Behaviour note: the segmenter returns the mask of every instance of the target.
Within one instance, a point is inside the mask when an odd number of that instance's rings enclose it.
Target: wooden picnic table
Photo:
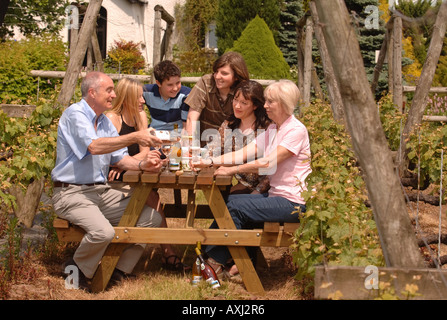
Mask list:
[[[191,172],[184,172],[177,174],[168,172],[156,173],[146,173],[135,171],[126,172],[123,178],[123,182],[132,183],[134,189],[130,201],[118,226],[123,228],[116,230],[115,238],[121,242],[111,244],[106,251],[92,281],[92,291],[97,292],[104,290],[108,283],[121,254],[128,244],[122,241],[127,238],[129,243],[153,243],[188,244],[200,241],[204,244],[216,244],[227,245],[246,287],[249,292],[264,295],[264,290],[256,271],[243,243],[242,238],[259,238],[259,232],[246,230],[237,230],[226,206],[221,190],[232,184],[232,176],[214,176],[214,169],[203,169],[199,173]],[[186,224],[184,229],[156,228],[134,228],[149,194],[153,188],[166,188],[176,190],[184,189],[188,190],[188,198],[186,210]],[[208,205],[220,229],[213,230],[194,229],[193,225],[195,209],[195,194],[196,190],[201,190],[205,196]]]
[[[105,253],[92,281],[92,292],[100,292],[105,289],[121,254],[128,245],[134,243],[169,244],[196,244],[198,240],[204,245],[227,245],[248,292],[264,296],[265,291],[251,260],[244,246],[269,247],[286,247],[292,244],[291,235],[299,225],[295,223],[281,225],[275,222],[265,223],[263,229],[244,230],[236,229],[221,192],[227,190],[232,184],[232,176],[214,176],[214,169],[202,169],[199,173],[191,172],[183,172],[171,173],[167,172],[153,173],[134,171],[127,171],[123,177],[123,182],[130,184],[133,189],[131,199],[118,225],[115,229],[115,236]],[[150,192],[155,188],[173,189],[175,196],[175,204],[164,204],[164,212],[167,217],[178,217],[185,218],[185,228],[149,228],[135,227]],[[79,227],[69,225],[68,221],[56,218],[54,225],[60,241],[80,241],[85,232]],[[214,218],[220,229],[206,229],[194,227],[194,220],[198,217]],[[195,192],[201,190],[206,198],[206,204],[195,204]],[[183,204],[179,195],[181,190],[187,190],[187,203]]]

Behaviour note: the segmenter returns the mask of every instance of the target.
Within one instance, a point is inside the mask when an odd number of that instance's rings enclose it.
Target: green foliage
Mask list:
[[[298,267],[298,279],[313,276],[315,265],[325,263],[332,265],[360,266],[373,265],[379,266],[383,264],[383,258],[376,227],[371,209],[365,206],[366,194],[366,188],[357,163],[351,147],[350,138],[344,127],[333,120],[331,109],[328,105],[317,103],[303,110],[303,116],[301,120],[306,126],[309,132],[312,156],[312,172],[307,179],[308,191],[303,194],[306,200],[307,211],[300,216],[300,228],[295,232],[294,253],[294,260]]]
[[[140,43],[136,43],[132,41],[127,41],[122,39],[118,41],[116,39],[111,48],[108,52],[105,61],[105,67],[111,69],[115,70],[115,72],[127,74],[137,74],[138,72],[146,67],[145,59],[139,49]]]
[[[0,201],[12,208],[15,204],[15,199],[8,193],[8,189],[13,185],[18,185],[25,189],[31,181],[37,180],[43,177],[49,177],[52,170],[55,164],[55,156],[57,133],[57,122],[62,110],[52,108],[52,103],[43,103],[38,105],[30,118],[25,119],[10,118],[0,111],[0,151],[5,154],[12,153],[12,157],[8,158],[1,163],[0,170],[0,176],[2,176],[0,183]]]
[[[187,74],[198,76],[202,76],[203,74],[212,73],[212,65],[216,59],[216,55],[213,50],[203,48],[203,49],[183,51],[176,52],[174,56],[174,61],[181,70],[183,75]]]
[[[382,98],[379,104],[379,112],[382,125],[386,137],[391,150],[396,151],[399,149],[400,141],[400,134],[404,127],[406,120],[406,116],[399,112],[393,103],[391,94]]]
[[[179,32],[179,39],[180,47],[186,51],[194,51],[201,50],[198,48],[203,48],[205,44],[205,37],[211,23],[215,18],[218,6],[218,0],[186,0],[185,5],[176,7],[176,16],[177,32]]]
[[[442,185],[445,186],[447,182],[446,169],[447,171],[447,128],[445,125],[436,123],[423,122],[421,126],[417,127],[412,133],[406,146],[411,150],[407,156],[414,165],[414,169],[413,170],[416,175],[419,171],[420,181],[424,181],[429,180],[433,186],[432,191],[434,193],[439,193],[440,189],[441,179],[442,177]],[[445,195],[445,190],[441,192]],[[441,177],[441,169],[443,173]]]
[[[218,11],[216,18],[216,35],[218,38],[218,44],[219,54],[222,54],[234,45],[233,42],[240,37],[242,32],[246,27],[250,21],[258,15],[264,20],[272,31],[275,39],[275,42],[278,43],[277,35],[280,27],[280,6],[283,0],[220,0]]]
[[[67,62],[66,47],[60,38],[48,35],[40,37],[31,37],[18,41],[14,41],[8,40],[0,43],[0,103],[11,103],[28,104],[35,101],[38,93],[40,96],[53,93],[56,87],[61,84],[61,80],[57,79],[40,80],[30,75],[30,70],[53,70],[55,71],[64,70]]]
[[[287,62],[291,67],[297,64],[297,49],[296,24],[303,15],[304,15],[303,4],[301,1],[289,0],[284,0],[280,16],[281,26],[279,32],[279,46]]]
[[[229,50],[241,53],[245,60],[250,74],[255,78],[275,79],[286,78],[290,78],[290,69],[280,50],[276,45],[272,33],[265,22],[257,15],[247,26],[238,40],[234,42],[234,47]]]
[[[69,5],[70,1],[66,0],[61,1],[57,0],[10,0],[4,22],[0,27],[0,38],[4,40],[7,35],[14,36],[14,26],[24,35],[40,35],[46,32],[56,34],[63,27],[65,19],[65,8]]]
[[[366,27],[365,22],[370,14],[366,9],[367,6],[379,7],[379,0],[345,0],[346,5],[351,15],[351,21],[357,33],[357,37],[359,44],[367,76],[370,81],[372,81],[372,77],[375,65],[375,51],[380,50],[385,35],[384,20],[379,19],[379,29]],[[379,94],[382,92],[387,90],[388,86],[388,82],[385,77],[380,77],[377,90]]]
[[[442,168],[443,172],[442,183],[445,187],[447,180],[445,173],[447,172],[447,128],[443,123],[429,122],[423,122],[421,125],[415,128],[408,138],[407,147],[410,151],[408,156],[411,163],[410,168],[415,174],[419,173],[421,185],[427,180],[433,187],[432,190],[434,193],[439,192],[439,188],[441,181],[441,152],[444,158]],[[379,102],[379,110],[382,124],[391,150],[398,151],[400,142],[400,135],[403,130],[406,120],[406,115],[398,112],[393,104],[390,96],[386,96]],[[445,99],[437,99],[434,96],[431,100],[431,106],[427,109],[428,115],[435,115],[444,114],[441,112],[436,114],[434,113],[437,108],[443,107],[444,112],[446,110]],[[440,100],[444,105],[437,106]]]
[[[396,10],[397,10],[402,13],[409,17],[420,17],[424,16],[427,11],[431,8],[432,4],[432,0],[416,0],[418,1],[410,0],[400,0],[395,6]]]
[[[415,1],[411,0],[402,0],[396,5],[396,9],[410,19],[403,20],[404,34],[405,37],[412,37],[414,49],[415,57],[422,66],[425,62],[430,40],[433,26],[436,19],[436,13],[438,10],[440,3],[438,0],[433,7],[433,1],[429,0],[419,0]]]
[[[447,87],[447,36],[444,40],[443,48],[439,59],[434,79],[434,82],[433,80],[435,86],[440,86]]]

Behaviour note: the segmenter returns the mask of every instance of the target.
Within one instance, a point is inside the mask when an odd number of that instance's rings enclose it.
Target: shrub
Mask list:
[[[30,118],[10,118],[0,111],[0,151],[5,154],[13,153],[13,156],[1,162],[0,169],[0,175],[2,179],[0,182],[0,203],[2,202],[8,207],[12,208],[15,204],[15,198],[9,193],[9,188],[14,185],[21,186],[24,191],[30,183],[43,177],[50,177],[51,170],[54,168],[56,151],[57,127],[58,119],[63,110],[53,108],[51,101],[38,105]]]
[[[120,41],[115,40],[112,48],[108,51],[107,56],[105,60],[105,67],[108,68],[114,69],[116,72],[128,74],[137,74],[141,69],[145,69],[146,65],[144,58],[139,49],[140,43],[136,43],[132,41],[126,41],[121,39]]]
[[[312,155],[312,172],[307,179],[308,191],[302,194],[306,200],[307,211],[300,215],[300,226],[295,233],[293,257],[298,267],[298,279],[311,278],[315,270],[315,265],[326,263],[330,265],[359,266],[373,265],[380,266],[384,263],[377,230],[372,211],[365,203],[367,199],[366,187],[351,146],[350,138],[344,126],[336,123],[333,119],[330,106],[317,103],[303,110],[303,116],[301,120],[308,128]]]
[[[241,53],[245,60],[250,74],[255,78],[273,79],[290,78],[290,73],[289,66],[285,60],[281,51],[275,43],[272,33],[263,19],[258,16],[256,16],[247,26],[238,40],[234,42],[234,46],[228,51],[235,51]]]
[[[181,70],[183,77],[187,74],[190,75],[200,76],[208,73],[212,73],[212,66],[216,58],[216,55],[212,49],[202,48],[203,49],[177,52],[175,56],[174,61],[178,66]]]
[[[17,41],[8,40],[0,43],[0,103],[11,103],[28,104],[37,97],[38,89],[40,96],[54,93],[55,87],[61,84],[62,80],[58,79],[46,79],[38,82],[38,79],[30,75],[30,70],[44,70],[57,71],[64,70],[67,62],[66,47],[62,40],[56,37],[48,35],[40,37],[30,37],[23,40]]]

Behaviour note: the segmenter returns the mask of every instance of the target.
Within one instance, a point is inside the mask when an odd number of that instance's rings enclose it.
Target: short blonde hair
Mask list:
[[[283,79],[275,82],[271,84],[266,88],[264,92],[265,98],[278,102],[281,106],[287,115],[293,115],[295,108],[299,108],[298,104],[300,96],[300,92],[296,84],[292,81]]]

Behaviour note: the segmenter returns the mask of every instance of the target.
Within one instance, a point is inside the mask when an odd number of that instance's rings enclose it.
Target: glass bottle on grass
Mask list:
[[[192,268],[192,282],[191,282],[194,287],[198,286],[199,284],[203,279],[201,271],[200,262],[200,261],[199,257],[197,257],[194,262]],[[197,241],[197,245],[196,249],[201,250],[201,243]]]
[[[213,268],[206,262],[201,254],[201,251],[196,247],[195,251],[196,251],[198,258],[200,261],[200,265],[201,271],[203,278],[207,283],[211,285],[212,288],[216,288],[220,287],[220,283],[216,274]]]

